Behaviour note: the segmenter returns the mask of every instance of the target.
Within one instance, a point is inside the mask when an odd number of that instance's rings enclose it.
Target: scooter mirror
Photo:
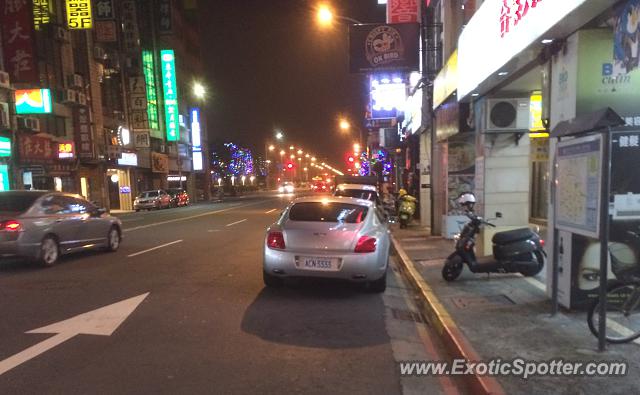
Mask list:
[[[502,213],[500,212],[496,212],[495,216],[497,217],[495,218],[502,218]]]

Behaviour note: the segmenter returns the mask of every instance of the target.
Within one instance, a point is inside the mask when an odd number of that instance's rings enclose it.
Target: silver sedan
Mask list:
[[[43,191],[0,191],[0,257],[14,256],[35,260],[45,266],[50,266],[56,263],[61,254],[92,249],[103,249],[107,251],[115,251],[119,248],[122,237],[121,221],[107,214],[105,209],[98,208],[88,201],[77,195]]]
[[[263,269],[264,283],[268,286],[279,286],[285,277],[320,277],[342,279],[358,282],[367,282],[370,290],[383,293],[386,288],[386,274],[388,265],[390,241],[388,224],[384,216],[371,201],[346,197],[325,197],[319,196],[296,199],[286,209],[276,223],[269,227],[265,239]]]

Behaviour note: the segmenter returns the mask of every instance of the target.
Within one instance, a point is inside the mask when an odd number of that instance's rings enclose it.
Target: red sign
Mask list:
[[[117,27],[115,21],[96,21],[94,24],[94,29],[96,41],[101,42],[117,42]]]
[[[2,47],[5,66],[11,77],[12,83],[26,83],[39,84],[39,76],[34,45],[34,34],[32,1],[20,0],[0,0],[0,30],[2,38]]]
[[[387,23],[411,23],[420,22],[420,4],[419,0],[387,0]]]
[[[18,139],[20,160],[24,163],[45,162],[50,162],[57,158],[57,150],[55,150],[52,140],[46,137],[31,135],[19,135]]]
[[[501,9],[500,21],[501,31],[501,37],[504,37],[510,30],[512,26],[516,26],[528,13],[531,8],[535,8],[541,0],[503,0],[503,5]]]
[[[69,141],[64,141],[66,142],[62,142],[58,143],[58,158],[61,159],[73,159],[75,156],[75,147],[73,142]]]
[[[78,106],[74,107],[73,114],[75,130],[76,141],[78,156],[81,159],[94,159],[94,149],[90,119],[88,106]]]

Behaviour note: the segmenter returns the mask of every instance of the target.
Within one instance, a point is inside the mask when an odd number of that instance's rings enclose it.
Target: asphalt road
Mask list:
[[[393,394],[418,392],[455,393],[457,388],[445,378],[400,378],[398,359],[440,358],[440,346],[424,324],[395,318],[398,312],[414,310],[407,289],[394,271],[390,277],[390,286],[384,295],[368,293],[357,287],[342,284],[301,282],[281,289],[266,289],[262,283],[261,254],[264,232],[291,199],[283,196],[265,196],[228,202],[122,215],[126,235],[118,253],[92,252],[66,257],[55,267],[44,269],[13,261],[0,264],[0,394],[174,394],[279,393]],[[51,339],[59,332],[25,333],[146,293],[139,304],[111,335],[101,336],[82,334],[65,339],[41,354],[33,346]],[[28,354],[27,358],[2,374],[2,366],[15,359]]]

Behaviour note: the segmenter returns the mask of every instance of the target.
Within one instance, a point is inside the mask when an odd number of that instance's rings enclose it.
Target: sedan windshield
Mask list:
[[[150,192],[145,192],[141,193],[139,197],[143,198],[156,197],[158,196],[158,191],[148,191]]]
[[[368,207],[353,204],[335,203],[309,202],[303,202],[292,205],[289,214],[289,220],[294,221],[323,222],[347,223],[354,224],[361,223],[367,215]]]
[[[372,201],[377,201],[377,194],[375,191],[371,191],[356,189],[346,189],[342,190],[338,189],[335,193],[335,196],[351,197],[361,199]]]

